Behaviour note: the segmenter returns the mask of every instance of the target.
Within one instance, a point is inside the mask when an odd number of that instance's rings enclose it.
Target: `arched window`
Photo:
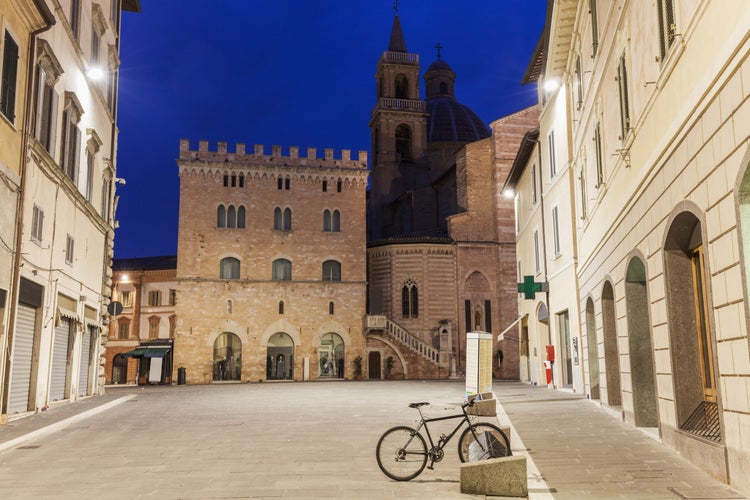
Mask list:
[[[327,192],[327,181],[325,180],[323,181],[322,182],[322,190],[323,192]]]
[[[279,332],[271,336],[268,341],[267,348],[267,379],[272,380],[289,380],[293,379],[294,356],[294,343],[291,337],[287,333]]]
[[[219,205],[217,209],[217,227],[221,228],[226,227],[226,210],[224,206],[225,205]]]
[[[273,261],[272,272],[272,280],[292,280],[292,273],[291,261],[284,259],[277,259]]]
[[[332,216],[331,226],[331,230],[334,232],[339,232],[340,230],[340,213],[338,210],[334,210]]]
[[[282,190],[283,188],[283,179],[279,178],[277,180],[277,188],[278,190]]]
[[[320,378],[344,378],[344,344],[342,339],[337,333],[327,333],[322,336],[318,347],[320,374]]]
[[[283,214],[283,230],[288,231],[292,229],[292,213],[290,208],[285,208]]]
[[[239,187],[242,188],[244,187],[244,175],[242,174],[240,174],[239,179]]]
[[[448,92],[448,87],[446,83],[447,82],[440,82],[439,87],[439,93],[442,94],[447,94]]]
[[[243,206],[239,206],[237,210],[237,227],[240,228],[245,228],[245,207]]]
[[[406,124],[401,124],[396,127],[395,133],[396,145],[396,151],[400,156],[402,160],[411,160],[411,143],[412,141],[410,128]]]
[[[341,281],[341,266],[340,262],[333,260],[328,260],[323,263],[322,269],[323,269],[322,277],[323,281]]]
[[[285,314],[284,313],[284,301],[279,301],[278,308],[278,313],[281,315]]]
[[[237,182],[237,178],[236,175],[232,175],[231,178],[231,187],[236,187]]]
[[[329,303],[329,315],[333,315],[334,313],[334,303],[335,302],[331,301]]]
[[[238,259],[231,257],[227,257],[220,260],[220,279],[239,279],[240,275],[240,262]]]
[[[290,188],[290,179],[286,177],[284,187],[285,190],[289,190]]]
[[[229,177],[226,173],[223,177],[223,185],[224,187],[228,187],[229,185]]]
[[[235,228],[237,224],[236,215],[236,210],[234,206],[230,205],[227,210],[227,227],[230,228]]]
[[[418,288],[415,282],[410,279],[402,286],[402,316],[405,318],[418,318]]]
[[[397,99],[409,99],[408,92],[408,78],[403,74],[398,74],[395,79],[394,86],[394,97]]]
[[[331,230],[331,214],[330,210],[326,209],[325,209],[323,213],[323,231],[326,232],[330,232]]]
[[[341,179],[340,178],[337,182],[337,192],[341,192],[342,190],[342,186],[343,184]]]
[[[282,208],[276,207],[274,210],[274,229],[277,230],[282,230],[283,228],[283,213],[281,209]]]

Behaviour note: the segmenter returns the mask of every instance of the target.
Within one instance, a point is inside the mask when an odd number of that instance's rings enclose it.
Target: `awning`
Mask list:
[[[122,356],[127,357],[142,357],[145,352],[148,349],[144,348],[137,348],[133,350],[128,352],[122,353]]]
[[[524,314],[520,316],[514,321],[504,330],[498,335],[497,340],[500,341],[504,340],[504,335],[512,328],[516,325],[522,320],[528,316],[528,314]]]
[[[139,347],[133,350],[122,354],[124,356],[137,358],[141,357],[152,358],[162,358],[169,352],[170,348],[168,347]]]
[[[171,350],[167,347],[148,347],[142,357],[155,358],[162,358]]]

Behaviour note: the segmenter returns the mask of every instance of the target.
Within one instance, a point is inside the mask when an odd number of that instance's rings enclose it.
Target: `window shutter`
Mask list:
[[[18,46],[6,30],[4,44],[2,75],[2,93],[0,96],[0,108],[5,116],[12,122],[14,122],[15,114],[16,85],[17,79],[18,53]]]
[[[58,104],[58,96],[52,87],[47,89],[50,94],[50,109],[47,117],[48,123],[47,130],[49,131],[45,142],[47,146],[47,151],[54,157],[56,145],[57,114]]]
[[[42,68],[38,65],[36,73],[37,82],[36,91],[36,111],[34,133],[34,137],[39,141],[43,143],[42,138],[42,131],[44,128],[46,120],[47,121],[43,111],[43,106],[46,82],[45,81],[45,74]]]
[[[73,130],[72,161],[71,170],[73,183],[77,185],[78,183],[80,171],[80,154],[81,134],[80,130],[77,126],[73,126]]]

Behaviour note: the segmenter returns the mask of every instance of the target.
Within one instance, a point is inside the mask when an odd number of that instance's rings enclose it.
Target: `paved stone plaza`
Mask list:
[[[459,465],[454,442],[448,445],[446,459],[411,482],[392,482],[381,473],[374,458],[375,443],[384,430],[393,425],[414,423],[416,412],[406,407],[410,401],[431,401],[430,416],[455,411],[463,398],[463,382],[344,382],[233,384],[204,386],[108,388],[108,394],[78,403],[58,406],[40,414],[11,422],[0,430],[0,498],[372,498],[472,498],[459,492]],[[502,404],[499,420],[509,417],[524,444],[522,448],[514,431],[514,453],[528,452],[540,472],[530,463],[530,498],[744,498],[721,483],[713,480],[646,435],[621,423],[593,403],[570,394],[513,383],[496,383],[495,390]],[[555,422],[544,417],[554,411]],[[72,423],[64,419],[83,415]]]

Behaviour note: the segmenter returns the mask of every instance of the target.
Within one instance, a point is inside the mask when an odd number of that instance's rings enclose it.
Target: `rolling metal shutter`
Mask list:
[[[78,396],[85,396],[88,394],[89,378],[91,359],[92,338],[94,334],[94,329],[90,327],[82,334],[81,353],[79,368],[78,387]]]
[[[67,379],[69,347],[71,324],[71,320],[62,316],[60,320],[60,325],[55,328],[52,363],[52,367],[49,397],[50,402],[64,399]]]
[[[8,411],[10,414],[28,411],[32,364],[33,344],[35,327],[36,309],[20,303],[18,306],[14,339],[11,382]]]

